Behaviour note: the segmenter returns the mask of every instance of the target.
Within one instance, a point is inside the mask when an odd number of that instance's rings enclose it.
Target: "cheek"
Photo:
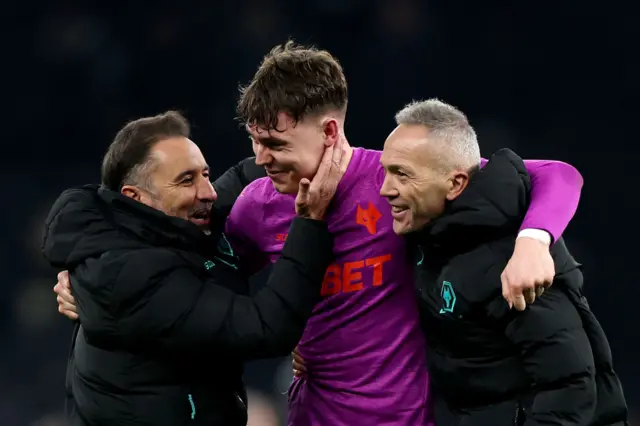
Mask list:
[[[299,163],[295,152],[287,151],[279,151],[277,152],[273,152],[272,155],[274,162],[277,164],[291,169],[296,168],[296,164]]]
[[[309,177],[315,175],[319,167],[321,161],[322,155],[319,156],[315,153],[310,151],[305,154],[300,163],[300,172]]]
[[[314,175],[316,173],[322,161],[326,149],[323,142],[321,141],[309,148],[307,159],[307,163],[309,168]]]
[[[274,154],[274,159],[277,163],[286,167],[303,177],[311,178],[316,173],[322,158],[324,151],[324,144],[320,141],[311,140],[312,138],[310,135],[309,139],[294,146],[288,151],[284,151]]]
[[[419,198],[421,212],[426,216],[433,218],[442,214],[444,210],[445,206],[445,194],[440,187],[433,185],[424,193],[423,197]]]
[[[415,216],[430,216],[432,212],[436,207],[435,203],[438,198],[437,194],[433,190],[430,186],[419,188],[411,188],[410,195],[409,197],[412,210]]]
[[[304,177],[311,178],[316,172],[319,166],[322,154],[319,155],[311,149],[307,151],[299,152],[295,157],[295,159],[290,162],[292,169],[300,175]]]
[[[192,209],[194,205],[195,195],[195,190],[191,188],[184,188],[177,192],[177,193],[172,194],[171,200],[167,200],[171,203],[171,209],[175,212],[179,214],[187,213]]]

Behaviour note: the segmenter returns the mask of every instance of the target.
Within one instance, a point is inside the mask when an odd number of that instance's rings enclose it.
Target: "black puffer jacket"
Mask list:
[[[207,236],[189,222],[170,217],[119,194],[94,187],[66,190],[55,203],[48,217],[43,253],[54,267],[70,270],[72,289],[77,304],[80,324],[70,360],[68,374],[69,410],[73,425],[94,426],[111,425],[246,425],[245,391],[241,379],[244,360],[284,355],[290,352],[298,341],[314,305],[320,298],[321,281],[332,256],[332,242],[325,223],[299,218],[294,220],[281,259],[277,262],[266,286],[252,298],[247,296],[247,283],[235,268],[235,259],[222,234]]]
[[[530,182],[522,160],[508,149],[495,154],[485,167],[471,178],[469,185],[459,197],[448,206],[445,214],[414,238],[420,240],[425,259],[417,272],[422,320],[428,343],[428,363],[435,396],[436,426],[588,425],[595,426],[626,424],[627,408],[620,383],[613,369],[610,350],[605,334],[591,311],[582,292],[583,277],[578,265],[561,239],[552,247],[556,273],[553,286],[523,312],[511,311],[502,297],[500,276],[513,252],[516,236],[528,205]]]

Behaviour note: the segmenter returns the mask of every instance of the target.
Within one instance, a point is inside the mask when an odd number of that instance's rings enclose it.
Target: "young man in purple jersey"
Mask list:
[[[426,348],[420,325],[413,284],[414,262],[403,239],[394,233],[394,218],[385,199],[379,196],[385,174],[380,162],[381,152],[352,147],[348,150],[346,171],[327,216],[330,231],[334,234],[336,262],[327,269],[322,289],[323,301],[317,305],[298,347],[309,374],[296,378],[289,391],[289,426],[360,424],[410,426],[429,424],[428,381],[425,359]],[[248,185],[233,207],[227,222],[227,236],[251,273],[277,260],[287,235],[286,231],[293,217],[295,190],[300,180],[314,175],[325,147],[339,140],[346,142],[344,127],[347,105],[347,83],[340,65],[328,52],[294,45],[290,42],[272,50],[265,58],[250,84],[243,88],[238,107],[239,116],[246,123],[256,155],[256,164],[265,168],[267,176]],[[554,274],[553,262],[549,254],[549,241],[559,237],[577,209],[582,180],[580,174],[572,167],[561,162],[540,161],[526,163],[533,179],[532,200],[512,256],[503,273],[504,295],[520,311],[535,298],[534,288],[549,285]]]

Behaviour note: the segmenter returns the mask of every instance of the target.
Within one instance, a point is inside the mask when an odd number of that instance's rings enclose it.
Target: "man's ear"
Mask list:
[[[339,128],[337,120],[335,118],[327,117],[322,120],[321,126],[323,133],[325,146],[328,147],[334,145],[338,141],[339,135]]]
[[[153,194],[147,190],[144,190],[138,187],[131,185],[126,185],[121,189],[121,193],[125,196],[133,199],[137,201],[150,207],[154,207],[154,203]]]
[[[462,171],[454,171],[448,180],[450,185],[446,196],[447,200],[452,201],[456,199],[464,190],[467,186],[469,181],[469,173]]]
[[[138,188],[134,186],[130,185],[127,185],[123,186],[120,192],[125,196],[133,199],[137,201],[141,202],[142,195],[142,191]]]

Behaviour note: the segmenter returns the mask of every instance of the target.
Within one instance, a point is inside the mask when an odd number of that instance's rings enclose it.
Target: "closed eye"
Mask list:
[[[391,173],[394,175],[401,181],[405,181],[410,178],[408,174],[404,172],[399,170],[396,170]]]
[[[397,165],[388,165],[386,168],[386,172],[393,175],[403,179],[405,178],[409,178],[411,176],[404,169]]]

